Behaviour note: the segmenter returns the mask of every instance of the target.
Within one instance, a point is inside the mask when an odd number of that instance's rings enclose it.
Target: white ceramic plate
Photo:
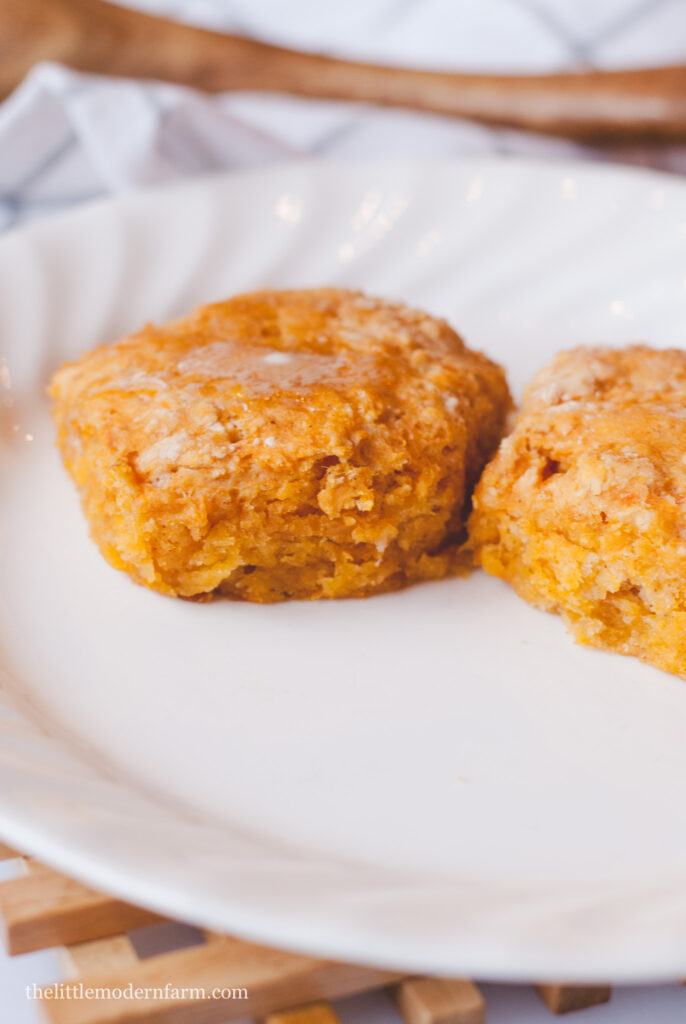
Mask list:
[[[686,683],[627,659],[575,647],[556,618],[531,610],[504,585],[481,574],[363,601],[255,606],[219,601],[210,605],[179,602],[140,589],[106,565],[88,538],[76,497],[56,455],[44,387],[60,361],[144,323],[185,313],[196,303],[263,286],[349,285],[412,302],[449,318],[469,341],[506,365],[515,390],[559,348],[581,342],[618,344],[642,338],[660,347],[686,342],[686,186],[674,179],[630,171],[498,161],[295,165],[237,177],[213,178],[88,206],[0,239],[2,449],[0,471],[0,834],[69,873],[152,908],[244,936],[330,956],[417,970],[505,978],[655,979],[686,973]]]

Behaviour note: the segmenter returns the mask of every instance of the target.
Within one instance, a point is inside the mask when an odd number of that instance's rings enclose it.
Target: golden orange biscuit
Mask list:
[[[636,656],[667,671],[686,676],[686,352],[637,346],[619,350],[583,347],[559,355],[537,375],[529,388],[513,433],[503,441],[477,486],[469,528],[471,545],[485,571],[509,581],[522,597],[541,608],[559,613],[579,642]]]
[[[362,596],[445,575],[455,567],[455,548],[464,527],[464,510],[479,472],[499,441],[510,400],[502,369],[468,348],[445,322],[402,306],[343,290],[319,289],[306,291],[265,291],[200,308],[183,321],[143,330],[59,370],[51,385],[59,444],[66,465],[78,487],[91,532],[107,560],[140,583],[166,594],[192,596],[216,592],[261,603],[294,598]]]

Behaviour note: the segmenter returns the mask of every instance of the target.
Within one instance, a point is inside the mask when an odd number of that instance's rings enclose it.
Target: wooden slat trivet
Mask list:
[[[387,987],[405,1024],[485,1024],[485,1004],[479,989],[469,980],[406,977],[398,973],[333,962],[274,950],[210,932],[202,932],[205,943],[140,959],[127,932],[166,919],[104,895],[29,858],[22,858],[22,876],[0,883],[0,918],[4,923],[6,945],[11,954],[58,947],[68,984],[111,991],[119,988],[162,989],[169,983],[176,989],[204,989],[206,997],[124,999],[110,998],[89,999],[55,998],[61,985],[49,986],[41,1006],[44,1019],[54,1024],[217,1024],[250,1017],[264,1024],[341,1024],[328,1000]],[[536,985],[541,998],[553,1013],[567,1013],[609,1000],[610,988],[555,985]],[[247,989],[248,999],[211,999],[213,989]],[[13,850],[0,844],[0,860],[21,857]]]

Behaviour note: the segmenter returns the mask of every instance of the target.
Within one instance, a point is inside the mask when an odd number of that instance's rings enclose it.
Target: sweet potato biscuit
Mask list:
[[[190,596],[215,592],[259,602],[296,598],[362,596],[450,573],[472,487],[499,440],[510,401],[503,371],[483,356],[469,350],[447,324],[422,313],[353,292],[321,289],[285,292],[265,291],[200,308],[183,321],[146,329],[61,368],[51,384],[59,444],[66,465],[78,487],[93,536],[107,559],[142,584],[166,594]]]
[[[543,609],[560,613],[578,641],[636,656],[667,671],[686,676],[686,353],[637,346],[619,350],[581,348],[559,354],[530,384],[514,433],[504,440],[477,487],[469,529],[477,559],[489,573],[509,581],[523,598]]]

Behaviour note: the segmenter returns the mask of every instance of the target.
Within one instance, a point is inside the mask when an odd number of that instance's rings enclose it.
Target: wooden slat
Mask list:
[[[392,990],[392,995],[399,1012],[406,1024],[483,1024],[485,1017],[485,1005],[482,995],[470,980],[454,979],[412,978],[403,981]]]
[[[90,974],[97,974],[109,971],[120,971],[133,968],[138,962],[138,957],[131,941],[126,935],[118,935],[113,937],[100,939],[93,941],[74,944],[59,950],[59,959],[65,976],[71,979],[81,978]]]
[[[0,861],[12,859],[15,859],[21,856],[17,851],[10,847],[0,842]]]
[[[271,1013],[319,1000],[336,998],[385,986],[400,980],[401,976],[395,973],[318,960],[313,958],[281,952],[227,938],[139,961],[134,967],[85,976],[81,980],[86,987],[114,990],[131,984],[134,989],[148,989],[148,997],[134,1000],[115,999],[73,1000],[59,998],[59,985],[49,987],[50,999],[42,1003],[43,1015],[53,1024],[218,1024],[239,1019],[263,1017]],[[231,989],[234,995],[232,999],[212,998],[213,990]],[[205,998],[197,998],[192,991],[204,990]],[[239,991],[247,989],[248,999],[240,998]],[[176,990],[176,994],[164,990],[168,985]]]
[[[97,892],[46,867],[33,862],[28,864],[26,876],[0,883],[0,913],[4,926],[6,949],[12,955],[109,936],[163,920],[159,916]]]
[[[303,1007],[268,1014],[264,1019],[263,1024],[341,1024],[340,1019],[331,1006],[324,1002],[316,1002]]]
[[[535,985],[536,990],[544,1003],[556,1015],[583,1009],[608,1002],[611,996],[611,989],[608,985],[595,987],[546,984]]]

